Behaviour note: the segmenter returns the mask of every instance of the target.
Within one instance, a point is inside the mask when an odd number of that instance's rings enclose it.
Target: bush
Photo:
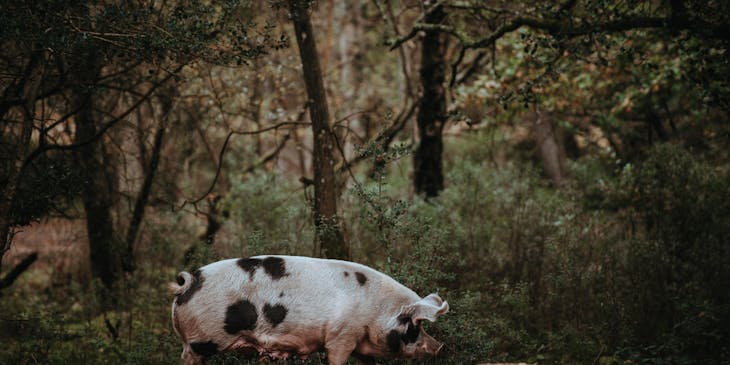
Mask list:
[[[621,300],[624,304],[632,325],[632,341],[644,348],[636,351],[653,358],[669,357],[677,359],[719,359],[720,354],[728,355],[730,339],[730,256],[726,241],[730,235],[730,203],[727,198],[730,194],[727,172],[715,169],[679,146],[664,144],[652,149],[644,162],[635,167],[627,166],[621,179],[616,196],[626,205],[622,212],[629,220],[639,223],[628,253],[626,268],[631,285]]]
[[[221,209],[228,218],[225,222],[227,230],[235,233],[229,238],[224,237],[217,251],[226,257],[238,257],[269,253],[311,255],[313,251],[310,247],[314,239],[309,204],[300,186],[296,186],[282,177],[271,173],[254,174],[243,181],[243,177],[234,177],[231,190],[220,204]]]
[[[487,136],[476,134],[463,137],[464,158],[447,161],[448,187],[437,199],[406,199],[408,183],[406,163],[394,162],[344,192],[341,207],[355,260],[382,270],[423,295],[436,291],[451,304],[451,312],[426,327],[430,334],[445,344],[443,357],[425,363],[452,364],[509,361],[549,364],[607,364],[718,363],[729,356],[730,255],[727,248],[729,213],[727,171],[715,168],[677,145],[657,145],[638,163],[622,166],[610,158],[581,159],[572,163],[573,182],[558,190],[551,187],[530,164],[493,161],[476,151]],[[138,272],[124,281],[117,312],[100,313],[93,288],[65,282],[40,292],[18,285],[1,301],[0,363],[117,364],[177,364],[182,346],[170,326],[167,282],[175,279],[186,247],[199,247],[194,267],[219,258],[268,253],[311,254],[313,235],[306,191],[271,174],[261,174],[232,183],[231,192],[218,204],[224,224],[214,246],[203,246],[180,212],[155,215],[161,221],[145,228]],[[255,360],[240,359],[234,354],[222,354],[209,362],[213,364],[259,363]],[[384,364],[415,364],[415,360],[388,360]],[[323,364],[323,356],[313,356],[306,364]]]

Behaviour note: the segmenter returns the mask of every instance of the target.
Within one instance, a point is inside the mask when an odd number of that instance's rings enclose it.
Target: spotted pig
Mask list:
[[[248,258],[222,260],[208,265],[191,273],[181,272],[172,286],[175,296],[172,306],[172,321],[174,329],[183,342],[183,364],[198,364],[218,352],[235,350],[268,356],[275,359],[286,359],[294,355],[304,358],[316,351],[326,350],[328,365],[343,365],[351,354],[367,364],[377,357],[410,357],[435,356],[443,345],[427,334],[421,326],[423,320],[434,321],[449,310],[449,305],[434,293],[422,298],[413,291],[386,275],[363,265],[345,261],[291,256],[257,256]]]

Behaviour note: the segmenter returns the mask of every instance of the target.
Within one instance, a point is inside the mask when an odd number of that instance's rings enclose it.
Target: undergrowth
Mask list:
[[[730,356],[730,251],[727,247],[730,212],[727,171],[712,168],[679,146],[659,145],[634,165],[594,158],[575,161],[571,167],[572,182],[560,189],[550,187],[537,169],[528,164],[498,163],[475,151],[482,142],[478,133],[460,144],[462,159],[446,159],[448,188],[437,199],[408,198],[407,175],[400,151],[385,167],[357,176],[358,183],[343,192],[341,209],[355,260],[387,273],[423,295],[436,291],[450,303],[451,311],[426,329],[446,345],[443,356],[423,363],[444,364],[471,364],[479,362],[523,361],[544,364],[610,364],[719,363]],[[168,283],[182,267],[182,253],[197,241],[178,228],[181,218],[169,213],[145,234],[149,241],[140,252],[140,268],[125,280],[116,297],[115,310],[101,311],[98,285],[70,281],[51,284],[40,292],[24,287],[22,280],[4,294],[0,303],[0,364],[178,364],[181,346],[170,325]],[[239,180],[221,206],[226,213],[225,228],[215,245],[198,250],[193,267],[215,259],[269,253],[311,255],[313,237],[306,190],[279,177],[264,174]],[[210,361],[214,364],[242,363],[234,355],[225,354]],[[315,355],[308,364],[324,364],[324,358]],[[400,360],[385,363],[420,363]]]

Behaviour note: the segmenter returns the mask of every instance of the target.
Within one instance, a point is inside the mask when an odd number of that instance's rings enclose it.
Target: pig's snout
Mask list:
[[[429,344],[429,343],[424,344],[424,352],[429,355],[432,356],[436,356],[444,345],[443,344],[436,341],[435,340],[433,344]]]
[[[420,347],[421,353],[424,355],[433,356],[437,355],[444,345],[436,340],[430,336],[423,334],[425,335]]]

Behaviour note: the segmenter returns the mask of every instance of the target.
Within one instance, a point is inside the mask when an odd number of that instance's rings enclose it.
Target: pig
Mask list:
[[[183,342],[182,364],[200,364],[216,353],[236,350],[278,359],[286,359],[296,355],[305,360],[310,353],[325,350],[329,365],[343,365],[351,354],[367,365],[379,357],[416,357],[435,356],[443,345],[427,334],[422,327],[423,320],[434,321],[449,310],[449,304],[434,293],[422,298],[416,293],[385,274],[363,265],[346,261],[295,256],[268,255],[218,261],[202,267],[192,273],[180,272],[171,287],[175,297],[172,304],[172,322],[174,330]]]

